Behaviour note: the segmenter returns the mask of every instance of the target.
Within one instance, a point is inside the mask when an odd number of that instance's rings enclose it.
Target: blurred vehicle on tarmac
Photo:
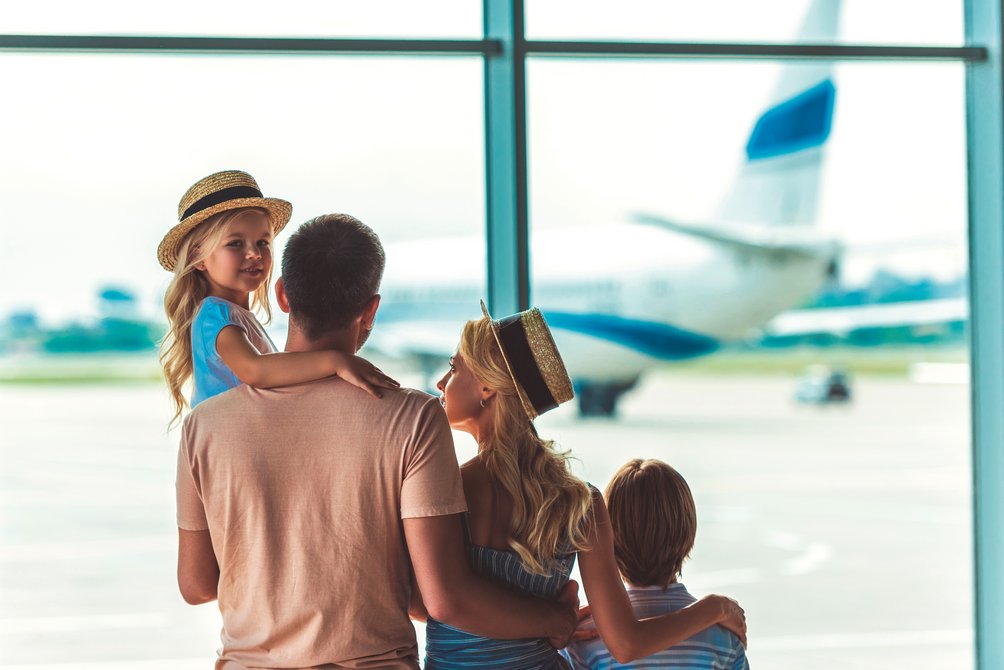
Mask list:
[[[797,383],[794,398],[799,403],[821,405],[835,403],[845,403],[850,402],[852,395],[851,386],[848,374],[843,368],[837,367],[832,368],[824,365],[814,365],[809,368],[806,373]]]

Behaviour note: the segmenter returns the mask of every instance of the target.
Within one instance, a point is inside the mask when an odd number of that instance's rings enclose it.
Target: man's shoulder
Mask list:
[[[405,387],[399,387],[401,388],[384,390],[383,394],[385,399],[390,399],[403,405],[413,405],[417,407],[423,407],[427,405],[434,405],[438,404],[438,399],[427,392],[416,389]]]
[[[317,381],[292,386],[269,389],[258,389],[242,384],[203,401],[190,412],[184,422],[187,427],[209,427],[245,412],[265,408],[273,404],[288,401],[283,410],[297,412],[294,408],[299,407],[304,414],[318,418],[318,408],[324,408],[327,416],[336,420],[341,412],[356,414],[362,412],[375,418],[394,415],[399,417],[412,416],[416,417],[441,411],[438,400],[426,392],[410,388],[384,389],[382,399],[375,399],[360,389],[340,379],[333,377]]]
[[[231,415],[236,407],[249,402],[248,391],[251,387],[242,384],[231,388],[204,400],[191,410],[185,418],[183,424],[187,426],[206,425],[218,418]]]

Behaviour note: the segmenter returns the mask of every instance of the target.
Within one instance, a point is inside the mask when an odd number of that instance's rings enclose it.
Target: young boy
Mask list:
[[[640,618],[655,616],[686,607],[696,600],[677,579],[695,543],[697,521],[695,503],[688,485],[677,471],[662,461],[634,459],[620,468],[609,484],[605,494],[614,536],[615,557],[636,615]],[[571,643],[566,654],[576,669],[603,670],[618,668],[686,668],[696,670],[747,670],[749,666],[743,647],[736,636],[716,625],[671,648],[631,663],[618,664],[599,638]],[[592,625],[591,619],[585,619],[583,627]]]

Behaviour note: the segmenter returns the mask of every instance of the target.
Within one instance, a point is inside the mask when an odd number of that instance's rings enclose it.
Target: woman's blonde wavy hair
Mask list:
[[[270,220],[269,212],[263,208],[248,207],[224,211],[209,218],[190,231],[180,244],[174,274],[165,294],[164,303],[169,329],[161,344],[160,361],[176,411],[168,425],[174,425],[188,403],[182,390],[193,374],[193,359],[191,343],[191,327],[203,299],[209,295],[210,286],[202,271],[197,270],[195,266],[205,260],[217,249],[231,222],[252,212],[263,215]],[[252,295],[251,308],[263,312],[265,325],[272,319],[268,293],[271,277],[271,267],[265,280]]]
[[[547,574],[559,552],[586,550],[588,525],[591,517],[592,497],[589,487],[568,471],[568,452],[557,451],[553,442],[539,437],[522,404],[488,319],[468,321],[462,332],[459,348],[460,355],[479,382],[497,393],[490,401],[493,412],[489,435],[481,437],[480,454],[490,478],[512,499],[513,510],[509,533],[509,545],[521,558],[526,568],[537,574]]]

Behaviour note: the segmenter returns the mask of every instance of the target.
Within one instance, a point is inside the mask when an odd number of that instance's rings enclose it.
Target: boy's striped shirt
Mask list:
[[[563,652],[577,670],[594,670],[676,668],[687,670],[748,670],[749,666],[744,649],[736,636],[720,626],[713,626],[671,648],[626,664],[617,663],[600,638],[573,643]],[[684,608],[696,601],[682,583],[669,584],[665,591],[660,587],[639,587],[629,586],[627,590],[637,618],[641,619],[668,613]],[[583,626],[593,626],[592,618],[583,621]]]

